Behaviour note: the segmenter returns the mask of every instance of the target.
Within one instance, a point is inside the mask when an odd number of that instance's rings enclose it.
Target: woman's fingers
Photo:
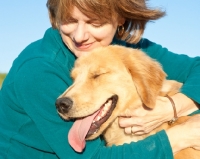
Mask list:
[[[125,134],[130,134],[128,135],[132,134],[132,132],[131,127],[126,127],[124,130]]]
[[[134,117],[119,117],[119,126],[123,128],[135,126],[135,125],[142,126],[144,123],[142,118]]]
[[[131,134],[140,135],[148,133],[154,129],[154,128],[158,127],[161,123],[162,122],[158,123],[156,121],[152,121],[148,122],[145,117],[141,118],[135,117],[124,118],[126,117],[120,117],[119,120],[119,126],[123,128],[124,128],[125,133],[127,134]]]
[[[138,131],[143,131],[143,129],[144,129],[142,125],[143,125],[142,121],[139,119],[131,117],[120,117],[119,119],[119,123],[120,127],[124,128],[125,133],[128,134],[132,134]]]
[[[144,128],[140,126],[133,126],[131,127],[127,127],[124,129],[125,133],[131,135],[129,134],[134,134],[139,135],[144,134]]]

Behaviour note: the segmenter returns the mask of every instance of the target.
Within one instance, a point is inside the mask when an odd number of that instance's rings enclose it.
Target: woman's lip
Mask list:
[[[89,48],[92,44],[93,43],[85,44],[76,44],[75,42],[75,46],[79,49],[84,50]]]

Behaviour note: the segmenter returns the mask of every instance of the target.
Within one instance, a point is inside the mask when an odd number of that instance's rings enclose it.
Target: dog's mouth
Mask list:
[[[116,105],[118,98],[118,96],[116,95],[114,95],[105,102],[98,112],[98,113],[93,120],[89,130],[86,136],[86,138],[87,138],[92,135],[98,132],[99,129],[102,124],[111,116],[112,112],[114,109]]]
[[[118,100],[118,96],[116,95],[114,95],[108,99],[100,108],[99,110],[90,115],[86,117],[81,118],[76,120],[73,125],[69,132],[68,136],[68,140],[70,144],[74,149],[76,151],[81,153],[85,146],[85,139],[98,132],[98,131],[103,123],[108,120],[108,119],[111,115],[116,105]]]

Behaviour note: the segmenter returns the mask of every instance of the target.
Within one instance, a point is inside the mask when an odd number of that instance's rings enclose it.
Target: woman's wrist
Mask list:
[[[167,95],[166,97],[168,98],[172,106],[174,114],[173,118],[167,123],[172,124],[178,119],[177,113],[176,106],[173,100],[170,96]]]
[[[185,95],[181,93],[178,93],[170,97],[172,98],[174,102],[176,107],[177,115],[178,117],[182,116],[186,116],[199,109],[197,108],[199,107],[197,107],[195,102],[191,99],[189,98]]]

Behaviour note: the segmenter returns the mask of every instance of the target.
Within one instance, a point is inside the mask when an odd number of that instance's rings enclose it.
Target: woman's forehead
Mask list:
[[[102,0],[67,0],[63,0],[65,1],[65,5],[64,2],[62,6],[61,6],[63,10],[68,16],[72,16],[72,15],[74,8],[75,7],[81,11],[84,14],[88,17],[98,18],[110,20],[112,19],[113,15],[115,15],[115,12],[114,14],[113,9],[111,9],[109,4],[108,1]],[[101,2],[105,1],[104,2],[104,3]]]

